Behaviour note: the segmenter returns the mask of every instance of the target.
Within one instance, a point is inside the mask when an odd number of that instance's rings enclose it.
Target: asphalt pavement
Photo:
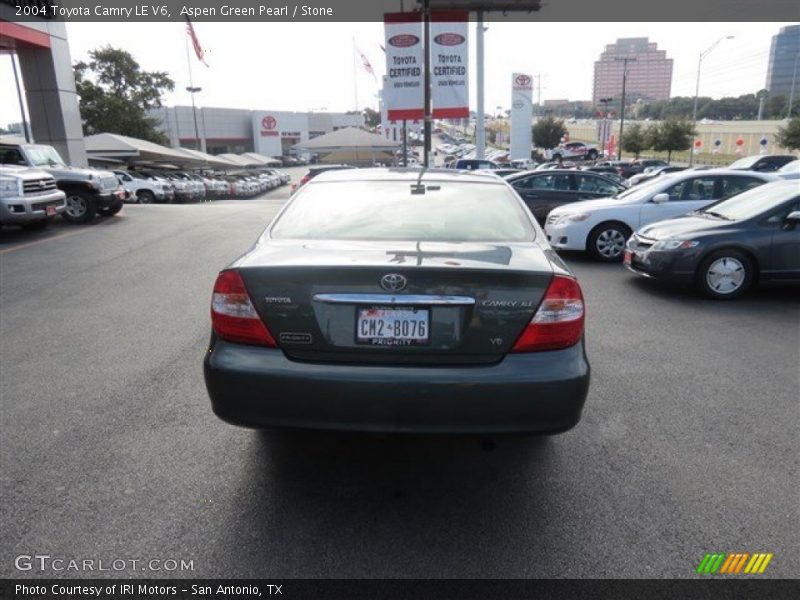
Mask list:
[[[288,187],[255,199],[187,205],[129,205],[117,216],[84,227],[58,223],[46,232],[0,231],[0,577],[37,576],[338,577],[691,577],[706,552],[774,552],[765,577],[794,577],[800,571],[798,469],[800,362],[800,306],[797,288],[759,290],[736,302],[721,303],[637,278],[618,265],[595,264],[579,255],[565,256],[584,286],[588,309],[587,342],[593,379],[582,422],[569,433],[552,437],[441,437],[263,433],[226,425],[211,413],[200,366],[209,336],[209,298],[216,273],[247,248],[286,200]],[[15,557],[36,554],[69,560],[128,561],[120,572],[17,571]],[[152,571],[130,560],[192,560],[192,571]]]

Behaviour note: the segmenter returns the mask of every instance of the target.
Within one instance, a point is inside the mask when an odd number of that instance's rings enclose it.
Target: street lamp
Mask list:
[[[203,88],[192,86],[186,87],[186,91],[191,93],[192,107],[194,124],[195,136],[195,144],[198,146],[194,149],[201,150],[202,148],[200,142],[198,126],[196,110],[195,103],[195,93],[201,92]]]
[[[704,51],[700,53],[698,61],[696,85],[696,90],[693,105],[693,130],[696,128],[699,91],[701,68],[703,59],[719,45],[722,41],[727,40],[734,39],[735,36],[731,35],[729,36],[724,36],[718,39]],[[693,158],[694,154],[693,147],[693,142],[689,149],[689,166],[693,166]]]

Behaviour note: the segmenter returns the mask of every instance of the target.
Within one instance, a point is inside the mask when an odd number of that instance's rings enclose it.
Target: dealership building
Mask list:
[[[289,154],[293,145],[345,127],[363,127],[363,117],[360,113],[300,112],[202,107],[194,110],[190,105],[158,108],[149,113],[157,121],[157,125],[169,138],[171,146],[196,149],[213,154],[255,152],[262,155],[276,157]]]
[[[77,166],[86,166],[87,160],[69,46],[64,22],[33,18],[23,23],[12,22],[17,8],[10,2],[0,2],[0,56],[11,54],[16,69],[18,64],[19,84],[24,91],[25,104],[24,111],[30,122],[19,128],[23,133],[27,130],[37,142],[54,146],[68,163]]]

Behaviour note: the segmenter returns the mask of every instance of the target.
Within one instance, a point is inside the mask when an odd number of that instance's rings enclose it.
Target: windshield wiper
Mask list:
[[[730,221],[735,220],[729,217],[713,211],[707,211],[703,210],[705,211],[699,211],[700,213],[709,215],[726,220]]]

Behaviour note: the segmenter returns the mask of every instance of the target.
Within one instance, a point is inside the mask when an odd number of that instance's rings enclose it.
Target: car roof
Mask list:
[[[503,184],[503,180],[492,174],[477,173],[473,171],[462,171],[451,169],[428,168],[418,167],[393,167],[389,168],[370,168],[351,170],[342,170],[323,172],[308,184],[338,181],[407,181],[411,183],[421,180],[426,181],[474,183],[490,183]]]

